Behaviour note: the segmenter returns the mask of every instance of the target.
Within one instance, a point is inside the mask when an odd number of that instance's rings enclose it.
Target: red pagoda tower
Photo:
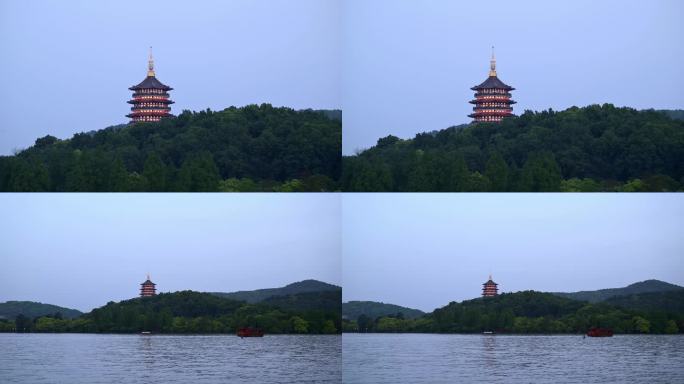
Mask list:
[[[498,290],[497,286],[498,284],[493,281],[491,276],[490,274],[489,279],[485,284],[484,282],[483,287],[482,296],[485,297],[493,297],[497,295],[498,294]]]
[[[151,281],[148,273],[147,278],[147,280],[141,284],[140,295],[140,297],[150,297],[156,295],[156,287],[155,289],[156,284]]]
[[[511,99],[510,91],[516,89],[504,83],[497,77],[496,68],[496,62],[492,46],[492,57],[490,63],[489,77],[481,84],[471,88],[472,90],[476,91],[475,95],[475,99],[469,102],[476,105],[473,108],[473,114],[467,115],[475,120],[472,122],[499,122],[505,117],[514,116],[512,112],[512,104],[517,103]]]
[[[169,98],[168,91],[174,89],[164,84],[155,78],[154,64],[151,47],[150,48],[147,77],[142,82],[137,85],[131,87],[128,89],[134,91],[132,99],[127,102],[134,105],[131,108],[131,113],[125,116],[131,118],[130,123],[141,122],[155,122],[160,120],[164,117],[168,117],[172,116],[170,112],[170,104],[174,103]]]

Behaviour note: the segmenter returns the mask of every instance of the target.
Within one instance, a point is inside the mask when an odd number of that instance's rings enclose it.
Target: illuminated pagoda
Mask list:
[[[479,85],[470,88],[475,91],[475,99],[469,102],[476,105],[473,108],[473,114],[467,115],[475,120],[472,122],[499,122],[505,117],[514,116],[512,104],[517,103],[511,99],[510,91],[516,89],[504,83],[497,77],[496,68],[496,62],[492,46],[492,57],[490,63],[490,69],[488,78]]]
[[[163,118],[172,116],[170,112],[170,104],[174,103],[169,98],[168,91],[174,89],[163,84],[155,77],[154,64],[151,46],[150,48],[147,77],[139,84],[128,88],[133,91],[133,98],[127,102],[133,105],[131,108],[131,113],[125,116],[131,118],[130,123],[141,122],[156,122]]]
[[[156,284],[151,281],[148,273],[147,278],[147,280],[141,284],[140,295],[140,297],[148,297],[155,296],[156,294],[156,287],[155,289]]]
[[[486,283],[483,284],[482,296],[485,297],[493,297],[497,295],[498,294],[498,290],[497,286],[498,284],[493,281],[491,276],[490,274],[489,279]]]

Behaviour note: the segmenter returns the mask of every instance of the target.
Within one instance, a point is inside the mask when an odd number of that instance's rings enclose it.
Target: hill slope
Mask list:
[[[311,279],[289,284],[283,287],[277,288],[260,289],[251,291],[242,291],[226,293],[218,292],[211,292],[211,294],[228,299],[244,301],[251,303],[261,302],[273,296],[284,296],[310,292],[341,291],[341,287],[334,285]]]
[[[405,140],[392,136],[379,139],[375,146],[357,155],[343,157],[342,190],[347,191],[567,191],[583,192],[610,191],[677,191],[684,187],[684,121],[674,120],[663,113],[652,110],[639,111],[629,108],[617,108],[609,104],[574,107],[561,111],[524,112],[521,116],[507,119],[500,123],[480,123],[416,135],[413,139]]]
[[[414,319],[422,316],[426,313],[420,310],[404,307],[397,305],[371,301],[350,301],[342,304],[342,312],[343,316],[349,319],[354,320],[358,319],[362,314],[372,319],[385,316],[396,316],[401,313],[405,319]]]
[[[48,136],[36,140],[35,145],[13,156],[0,157],[0,191],[200,191],[327,191],[336,189],[341,169],[341,121],[336,119],[335,111],[294,110],[264,104],[229,108],[217,112],[208,110],[197,112],[184,111],[179,116],[165,119],[157,123],[141,123],[112,127],[92,132],[76,134],[71,139],[63,140]]]
[[[82,312],[77,310],[49,304],[45,304],[37,302],[27,301],[7,301],[9,302],[0,303],[0,318],[3,318],[12,320],[21,314],[29,318],[33,318],[41,316],[52,315],[60,312],[63,318],[76,318],[82,315]]]
[[[331,290],[327,291],[303,292],[292,294],[269,297],[260,302],[264,304],[273,306],[283,310],[298,311],[331,311],[339,314],[342,310],[341,297],[341,290]]]
[[[35,319],[20,319],[13,323],[0,321],[0,331],[45,332],[131,333],[146,331],[157,333],[234,333],[238,327],[257,326],[264,329],[266,333],[336,333],[341,327],[340,309],[314,308],[300,309],[307,300],[301,299],[298,306],[277,306],[264,303],[252,304],[220,297],[211,294],[191,291],[169,293],[161,293],[152,297],[136,298],[119,302],[110,302],[76,319],[62,319],[50,317],[42,317]]]
[[[372,320],[361,317],[357,320],[345,320],[343,324],[346,332],[417,332],[440,333],[480,333],[486,331],[501,333],[583,333],[592,327],[605,327],[613,329],[617,333],[676,333],[684,331],[684,312],[665,310],[658,306],[654,311],[647,307],[651,298],[646,295],[668,295],[660,301],[661,305],[670,303],[675,309],[681,307],[681,291],[639,294],[638,301],[629,303],[621,302],[617,300],[633,296],[622,296],[615,298],[615,304],[621,304],[621,307],[604,303],[590,303],[562,297],[549,293],[530,291],[522,292],[506,293],[490,298],[479,298],[458,303],[453,302],[422,317],[414,319],[402,319],[388,316]]]
[[[680,289],[671,291],[642,293],[612,297],[605,300],[606,304],[628,309],[640,311],[659,312],[667,312],[684,314],[684,290]]]
[[[591,291],[583,291],[566,293],[558,292],[553,292],[553,294],[559,296],[577,300],[592,302],[601,302],[613,297],[654,292],[661,292],[682,290],[684,287],[653,279],[635,283],[622,288],[614,288]]]

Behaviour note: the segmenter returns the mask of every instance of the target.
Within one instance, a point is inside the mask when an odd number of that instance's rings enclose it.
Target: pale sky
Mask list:
[[[171,93],[173,115],[185,110],[221,110],[230,106],[266,103],[298,109],[329,109],[341,107],[340,92],[341,0],[203,0],[190,3],[179,0],[128,0],[106,1],[74,0],[2,0],[0,4],[0,72],[2,79],[0,90],[0,154],[9,154],[16,148],[25,148],[33,144],[36,138],[49,134],[61,138],[71,137],[74,133],[101,129],[108,126],[128,122],[130,87],[145,79],[149,46],[153,46],[157,78],[174,89]]]
[[[562,109],[598,103],[609,103],[641,109],[684,109],[684,78],[681,73],[684,56],[684,2],[679,0],[515,0],[464,1],[442,0],[345,0],[343,66],[344,154],[375,145],[377,139],[391,134],[403,138],[412,138],[418,133],[470,122],[472,87],[481,83],[488,75],[491,46],[495,46],[498,77],[513,88],[514,113],[519,114],[526,110]]]
[[[162,292],[186,290],[225,292],[277,287],[306,279],[315,279],[341,286],[340,195],[334,194],[132,194],[0,194],[0,302],[11,300],[38,301],[86,311],[113,301],[136,297],[147,272]]]
[[[620,287],[648,279],[657,279],[684,286],[684,236],[684,194],[412,194],[344,194],[342,198],[343,214],[343,301],[364,300],[380,301],[429,311],[455,301],[479,297],[490,272],[502,292],[528,290],[565,292]]]

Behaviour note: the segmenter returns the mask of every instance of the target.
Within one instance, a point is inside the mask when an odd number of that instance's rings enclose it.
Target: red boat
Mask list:
[[[263,337],[264,333],[262,329],[258,328],[250,327],[242,327],[244,328],[239,328],[237,331],[237,336],[241,337]]]
[[[592,337],[612,337],[613,333],[612,329],[595,327],[590,329],[587,333],[587,336]]]

